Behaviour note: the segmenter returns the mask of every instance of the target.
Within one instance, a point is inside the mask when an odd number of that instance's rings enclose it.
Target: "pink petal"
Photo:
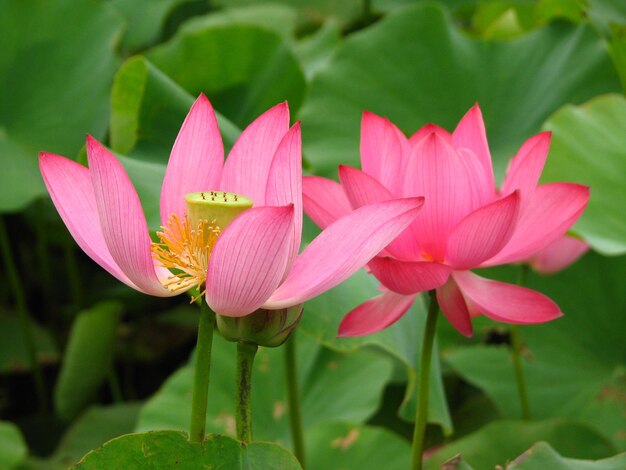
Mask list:
[[[401,168],[403,157],[403,149],[401,141],[398,139],[397,130],[393,124],[387,119],[366,111],[362,115],[361,128],[360,151],[363,171],[377,180],[385,187],[391,190],[398,187],[399,182],[403,180],[401,173]]]
[[[522,145],[517,154],[511,161],[504,180],[501,193],[507,195],[515,190],[519,190],[522,198],[522,203],[525,204],[537,185],[540,177],[549,151],[551,136],[551,132],[543,132],[530,138]]]
[[[294,216],[293,231],[290,243],[290,253],[285,274],[286,275],[297,255],[300,247],[302,231],[302,149],[300,123],[298,121],[285,135],[278,147],[270,168],[267,184],[266,195],[266,204],[273,206],[281,206],[293,204],[294,210]]]
[[[565,235],[553,242],[528,260],[530,266],[537,271],[543,274],[554,274],[564,269],[572,264],[588,251],[590,247],[586,242],[577,238]]]
[[[446,254],[446,263],[459,270],[471,269],[477,267],[484,261],[492,257],[500,251],[510,239],[514,231],[518,218],[520,202],[519,192],[515,191],[507,197],[496,201],[473,212],[464,218],[454,229],[449,239]]]
[[[553,301],[546,296],[533,290],[523,287],[483,278],[468,271],[454,271],[453,276],[467,302],[472,304],[479,312],[495,320],[515,324],[530,324],[543,323],[562,316],[560,309]]]
[[[393,195],[378,181],[371,176],[357,169],[344,165],[339,165],[339,177],[352,208],[356,209],[363,206],[393,199]],[[401,259],[414,259],[420,256],[420,250],[419,246],[416,242],[417,238],[416,228],[411,225],[387,246],[385,251],[395,257]]]
[[[175,295],[163,286],[156,274],[150,248],[151,243],[145,218],[139,198],[126,172],[120,163],[105,147],[89,135],[87,141],[87,156],[103,237],[112,257],[123,272],[142,292],[157,296],[168,296]],[[170,273],[160,268],[159,273],[165,277]]]
[[[409,143],[413,148],[425,138],[429,136],[434,132],[448,142],[451,142],[452,135],[445,129],[435,124],[430,123],[425,125],[418,130],[409,138]]]
[[[186,206],[184,197],[187,193],[218,189],[221,177],[224,155],[222,140],[213,108],[205,95],[201,94],[193,105],[181,127],[171,152],[164,179],[161,192],[160,209],[162,224],[166,225],[170,215],[176,214],[181,218],[186,212]]]
[[[427,257],[437,261],[443,260],[448,237],[458,222],[470,212],[472,207],[471,190],[465,165],[456,150],[442,137],[432,132],[428,137],[424,138],[414,149],[406,171],[405,194],[425,197],[425,203],[414,223],[417,228],[417,242]]]
[[[338,337],[351,337],[362,336],[372,334],[382,330],[390,326],[402,317],[411,306],[415,299],[415,295],[402,295],[383,288],[382,294],[369,300],[355,308],[344,317],[340,324],[338,332]]]
[[[486,266],[490,266],[515,262],[525,260],[565,234],[580,216],[585,208],[589,198],[589,188],[578,184],[562,183],[551,183],[538,186],[531,195],[526,205],[522,210],[515,231],[507,245],[496,255],[483,264]]]
[[[335,181],[325,178],[317,176],[305,176],[303,179],[303,207],[305,212],[320,228],[324,229],[343,216],[349,214],[353,210],[341,185]]]
[[[483,166],[478,158],[470,149],[460,148],[457,151],[466,169],[468,179],[468,183],[470,187],[471,209],[474,210],[484,206],[494,201],[497,197],[496,189],[494,185],[493,176],[485,172]]]
[[[289,129],[289,110],[286,102],[273,107],[260,116],[245,129],[233,147],[225,163],[220,189],[226,191],[243,195],[252,199],[256,207],[265,205],[266,185],[270,167],[276,151],[285,134]]]
[[[419,199],[400,199],[362,207],[333,223],[311,242],[296,260],[291,271],[284,282],[266,303],[264,308],[277,309],[301,303],[330,289],[346,279],[378,253],[393,239],[406,228],[415,217],[420,205]]]
[[[452,135],[452,143],[457,148],[466,148],[472,151],[477,157],[481,164],[483,169],[484,179],[488,182],[490,187],[495,187],[492,163],[482,113],[478,104],[475,104],[465,115],[458,124]]]
[[[39,157],[39,164],[44,181],[53,202],[66,226],[82,250],[92,259],[120,281],[135,289],[139,289],[128,278],[113,259],[105,242],[100,225],[99,215],[89,170],[76,162],[61,156],[42,152]]]
[[[266,206],[253,208],[245,212],[235,219],[219,237],[211,254],[207,275],[206,299],[209,306],[218,314],[227,316],[238,317],[247,315],[258,309],[278,286],[282,279],[288,259],[294,223],[294,209],[292,205],[279,207]]]
[[[471,316],[462,293],[452,277],[452,275],[445,284],[437,289],[437,299],[443,314],[454,327],[462,334],[467,337],[472,337],[473,331],[471,320]]]
[[[376,257],[369,262],[368,266],[373,275],[384,285],[388,288],[400,294],[407,295],[434,289],[444,284],[448,278],[452,269],[448,266],[438,263],[422,261],[401,261],[386,257]]]

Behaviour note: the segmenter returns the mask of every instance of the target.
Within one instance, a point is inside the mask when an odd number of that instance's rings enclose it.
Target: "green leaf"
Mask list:
[[[588,424],[611,440],[617,449],[626,450],[626,441],[623,431],[626,404],[623,399],[626,394],[626,369],[624,365],[626,350],[623,334],[626,329],[626,293],[622,287],[626,274],[625,258],[605,258],[591,252],[576,265],[558,275],[550,277],[529,276],[528,286],[541,291],[557,302],[566,316],[547,324],[521,327],[521,335],[525,344],[524,365],[532,418],[539,419],[563,416],[575,418]],[[493,400],[503,417],[509,418],[521,416],[515,378],[508,348],[493,346],[478,346],[461,348],[444,352],[444,359],[463,378],[484,391]]]
[[[16,316],[0,313],[0,373],[10,373],[19,370],[27,370],[31,367],[26,344],[24,342],[24,337],[19,322]],[[39,325],[33,322],[33,330],[38,359],[42,362],[55,362],[58,358],[56,347],[49,333]]]
[[[624,453],[605,459],[593,461],[564,458],[548,444],[544,442],[539,442],[525,452],[505,468],[508,470],[534,470],[539,469],[562,470],[615,470],[626,467],[626,454]]]
[[[211,25],[197,28],[193,25],[183,28],[168,42],[146,53],[147,58],[177,83],[194,96],[202,92],[207,94],[215,108],[242,128],[268,109],[282,101],[288,100],[292,111],[296,111],[301,104],[305,87],[305,80],[299,64],[285,41],[277,34],[258,26],[241,24]]]
[[[296,470],[301,468],[294,457],[284,448],[276,444],[267,442],[255,442],[245,445],[227,436],[211,435],[202,443],[190,443],[184,433],[172,431],[161,431],[127,435],[113,439],[100,448],[87,454],[74,468],[84,470],[93,469],[103,470],[125,468],[141,469],[172,468],[183,470],[194,470],[200,468],[210,468],[215,470],[248,469],[287,470]]]
[[[309,98],[301,111],[305,154],[318,173],[333,176],[339,163],[358,166],[359,124],[363,109],[387,116],[405,132],[413,132],[426,122],[434,122],[451,130],[471,106],[478,100],[483,111],[497,175],[503,174],[508,158],[515,153],[523,141],[539,130],[546,118],[560,106],[569,102],[580,103],[600,93],[619,90],[619,82],[602,41],[589,26],[557,23],[512,41],[499,42],[474,39],[459,31],[442,8],[432,5],[414,5],[394,12],[372,26],[347,38],[323,70],[317,73],[310,87]]]
[[[477,469],[486,469],[493,468],[497,465],[504,465],[536,442],[542,440],[548,442],[561,453],[571,457],[601,458],[611,455],[614,451],[610,444],[594,431],[587,427],[574,421],[562,420],[540,422],[500,421],[491,423],[476,432],[444,446],[433,454],[426,460],[425,469],[432,470],[439,469],[442,463],[459,454],[468,462]]]
[[[581,106],[566,106],[558,111],[545,123],[544,128],[553,132],[550,154],[542,176],[542,181],[570,181],[590,186],[591,194],[589,203],[582,216],[573,229],[587,240],[597,250],[605,254],[614,255],[626,253],[626,218],[624,218],[624,201],[626,201],[626,188],[623,178],[626,173],[626,98],[620,95],[611,95],[596,98]]]
[[[112,52],[116,37],[120,34],[122,23],[112,7],[104,3],[85,0],[35,0],[28,2],[17,0],[0,0],[0,41],[2,48],[0,55],[0,152],[3,168],[0,174],[0,212],[15,211],[24,207],[37,197],[46,192],[37,165],[37,152],[42,150],[73,156],[83,145],[86,132],[100,138],[105,134],[108,117],[108,96],[111,79],[119,61]]]
[[[357,470],[370,469],[403,470],[410,467],[410,446],[408,442],[386,429],[371,426],[357,425],[346,423],[329,423],[316,426],[306,432],[306,450],[307,468],[316,469],[330,469]]]
[[[413,306],[397,323],[376,334],[355,338],[337,338],[338,326],[344,315],[357,306],[377,294],[378,281],[361,270],[340,285],[330,291],[307,302],[300,327],[302,331],[312,336],[325,345],[339,351],[352,351],[365,346],[375,346],[390,354],[405,366],[408,377],[408,384],[404,403],[400,412],[403,419],[414,420],[417,396],[416,384],[424,327],[426,319],[426,308],[420,297]],[[429,422],[436,423],[442,426],[445,434],[453,432],[442,381],[438,349],[436,345],[431,366],[429,406]]]
[[[58,380],[54,392],[54,400],[55,408],[58,414],[68,420],[77,415],[91,400],[110,372],[114,355],[114,346],[116,338],[116,330],[123,309],[119,303],[111,301],[104,301],[78,315],[73,325]]]
[[[81,457],[91,450],[120,435],[131,433],[135,426],[140,407],[140,403],[122,403],[108,406],[94,406],[85,411],[72,425],[66,432],[51,458],[51,462],[56,463],[64,469],[78,461]]]
[[[322,347],[310,338],[300,334],[297,345],[298,370],[302,397],[303,422],[305,429],[323,422],[344,420],[354,422],[364,422],[378,409],[384,387],[391,375],[392,365],[388,359],[369,351],[359,351],[349,354],[335,352]],[[255,361],[252,386],[252,403],[255,439],[289,442],[289,435],[284,368],[284,348],[260,348]],[[141,411],[137,431],[160,429],[186,430],[189,426],[193,369],[189,364],[176,372],[146,404]],[[235,362],[235,344],[227,342],[217,335],[214,339],[207,419],[207,431],[235,435],[234,406]],[[354,393],[354,387],[358,385],[358,393]]]
[[[626,92],[626,26],[622,26],[613,28],[611,40],[609,44],[609,50],[622,84],[623,91]]]
[[[28,453],[28,449],[19,429],[15,424],[8,422],[0,421],[0,468],[7,469],[13,468],[25,459]]]

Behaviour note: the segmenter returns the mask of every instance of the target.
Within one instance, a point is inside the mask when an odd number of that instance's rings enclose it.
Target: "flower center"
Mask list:
[[[222,230],[244,211],[252,207],[253,203],[249,198],[237,194],[218,191],[208,191],[187,194],[185,198],[187,205],[187,213],[181,217],[173,213],[168,219],[167,223],[157,234],[160,242],[151,244],[152,255],[159,265],[173,272],[165,281],[163,285],[173,292],[186,291],[195,287],[199,287],[199,292],[192,302],[205,293],[206,275],[211,252]]]

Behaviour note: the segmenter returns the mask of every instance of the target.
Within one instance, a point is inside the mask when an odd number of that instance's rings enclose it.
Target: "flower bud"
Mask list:
[[[217,327],[223,337],[229,341],[237,342],[242,341],[266,347],[278,347],[286,341],[299,323],[303,310],[303,303],[289,308],[274,310],[259,309],[248,315],[241,317],[231,317],[216,315]]]

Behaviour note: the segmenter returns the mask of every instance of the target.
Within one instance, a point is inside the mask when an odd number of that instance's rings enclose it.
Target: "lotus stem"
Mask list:
[[[251,384],[253,363],[258,347],[258,345],[242,341],[237,342],[237,361],[236,384],[236,421],[237,437],[241,442],[246,443],[252,442],[253,436],[252,430],[251,395]]]
[[[522,416],[523,420],[530,420],[531,418],[530,408],[524,371],[522,362],[521,353],[523,347],[521,338],[519,325],[511,325],[510,329],[511,347],[512,356],[521,408]],[[527,277],[528,267],[526,264],[522,264],[517,284],[523,286]]]
[[[285,345],[285,366],[287,385],[287,396],[291,435],[293,443],[294,454],[304,469],[305,467],[305,448],[303,434],[302,418],[300,402],[300,392],[297,374],[296,349],[296,336],[292,335],[287,341]]]

